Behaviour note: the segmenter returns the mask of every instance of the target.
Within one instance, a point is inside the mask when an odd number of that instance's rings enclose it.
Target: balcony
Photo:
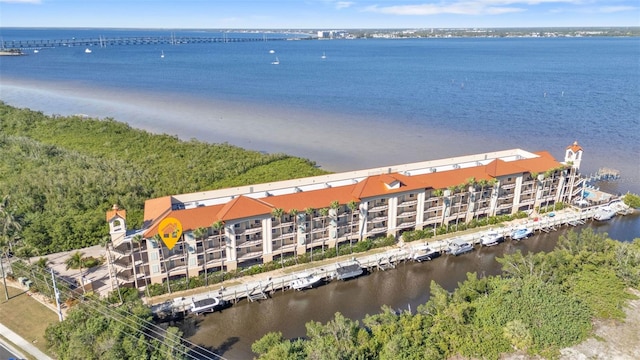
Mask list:
[[[384,217],[376,217],[368,220],[369,222],[374,223],[378,223],[383,222],[388,220],[388,217],[386,216],[382,216]]]
[[[410,201],[405,201],[401,203],[398,204],[398,207],[405,207],[412,206],[417,204],[417,200],[408,200]]]
[[[367,235],[374,235],[384,233],[388,230],[387,229],[386,227],[380,227],[378,228],[374,228],[370,229],[367,233]]]
[[[399,229],[403,229],[413,227],[415,227],[416,222],[414,221],[412,222],[405,222],[397,225],[398,230]]]
[[[279,246],[279,244],[274,244],[273,248],[273,252],[276,253],[280,253],[285,252],[292,251],[295,249],[296,245],[295,243],[291,243],[289,244],[284,244],[283,246]]]
[[[383,211],[388,209],[388,205],[386,204],[382,205],[377,205],[372,207],[368,209],[368,212],[376,212]]]
[[[261,239],[257,239],[253,240],[245,241],[236,244],[236,248],[243,248],[255,246],[260,245],[262,245],[263,240]]]
[[[254,252],[251,252],[243,254],[242,255],[237,257],[237,259],[239,262],[249,260],[258,258],[262,257],[263,253],[262,251],[258,251]]]
[[[507,184],[501,185],[501,188],[504,190],[512,189],[515,188],[516,184],[514,183],[511,183]]]
[[[256,226],[254,227],[253,227],[245,229],[241,229],[235,232],[236,235],[249,235],[259,233],[262,231],[262,227],[260,226]]]
[[[124,257],[122,257],[112,262],[112,264],[118,268],[123,269],[129,268],[133,265],[132,264],[130,257],[126,256]]]
[[[276,236],[272,236],[272,240],[279,240],[283,239],[284,240],[289,239],[294,237],[294,233],[286,233]]]
[[[415,217],[415,216],[417,212],[415,211],[406,211],[408,212],[404,212],[397,215],[397,218],[400,219]]]

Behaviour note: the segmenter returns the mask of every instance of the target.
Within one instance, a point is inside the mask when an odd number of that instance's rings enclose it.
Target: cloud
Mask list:
[[[637,7],[629,6],[605,6],[596,9],[595,12],[600,13],[613,13],[630,11],[634,11],[638,9]]]
[[[400,15],[432,15],[445,14],[468,15],[496,15],[508,13],[522,12],[526,11],[525,5],[556,4],[573,4],[578,5],[590,0],[441,0],[437,2],[409,5],[381,6],[375,5],[366,7],[365,11],[385,14]]]
[[[342,9],[351,7],[353,4],[354,6],[354,2],[344,1],[339,1],[335,3],[336,8],[338,9]]]
[[[17,3],[34,4],[39,4],[43,1],[39,0],[0,0],[0,3]]]

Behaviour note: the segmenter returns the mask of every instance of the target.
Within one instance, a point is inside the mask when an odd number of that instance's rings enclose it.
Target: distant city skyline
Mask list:
[[[290,0],[270,1],[248,0],[220,1],[195,0],[0,0],[0,24],[4,27],[98,27],[121,28],[194,28],[281,29],[343,29],[366,28],[459,28],[478,27],[489,28],[512,27],[595,27],[640,26],[640,2],[636,0],[382,0],[345,1],[325,0]]]

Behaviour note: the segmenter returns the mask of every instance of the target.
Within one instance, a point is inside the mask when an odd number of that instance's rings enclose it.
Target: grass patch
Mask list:
[[[46,329],[50,324],[58,321],[58,316],[48,308],[29,296],[23,290],[14,288],[9,286],[8,289],[10,299],[5,301],[4,286],[0,283],[0,293],[2,301],[0,304],[0,317],[2,324],[9,328],[42,351],[50,355],[44,335]]]

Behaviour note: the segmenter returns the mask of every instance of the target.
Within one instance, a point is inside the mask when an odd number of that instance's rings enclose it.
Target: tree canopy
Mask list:
[[[617,242],[587,228],[580,233],[571,232],[561,238],[556,249],[552,252],[523,255],[519,252],[505,256],[499,260],[503,268],[501,276],[479,277],[473,272],[451,294],[432,280],[430,301],[419,306],[416,313],[406,311],[398,312],[384,306],[380,314],[366,316],[360,324],[337,313],[333,319],[324,325],[316,322],[308,323],[306,335],[303,339],[287,340],[279,333],[269,333],[253,344],[252,350],[259,355],[258,359],[446,359],[458,355],[468,358],[498,359],[503,354],[517,350],[549,358],[557,357],[559,349],[578,343],[591,334],[593,318],[620,319],[624,318],[623,306],[632,296],[625,289],[640,286],[640,238],[631,243]]]
[[[47,116],[40,112],[15,108],[0,102],[0,196],[11,194],[13,217],[21,225],[24,242],[37,248],[41,254],[76,249],[96,244],[108,232],[103,215],[115,202],[127,210],[127,222],[132,228],[142,224],[144,200],[162,196],[310,176],[326,173],[311,161],[282,154],[267,154],[247,150],[225,143],[211,144],[194,140],[182,141],[175,136],[164,134],[159,135],[132,128],[127,124],[110,119],[91,119],[75,116]]]

